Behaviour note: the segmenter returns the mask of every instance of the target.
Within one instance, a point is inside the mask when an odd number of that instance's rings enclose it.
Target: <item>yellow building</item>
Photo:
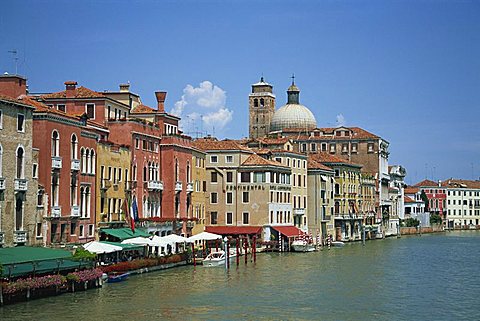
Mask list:
[[[336,240],[349,241],[361,240],[361,236],[363,221],[363,215],[360,209],[361,199],[360,195],[361,191],[361,165],[355,164],[333,155],[326,153],[320,153],[312,155],[313,159],[333,169],[334,171],[334,213]]]
[[[191,199],[193,212],[193,216],[195,220],[194,226],[192,230],[193,235],[203,232],[204,230],[206,218],[206,193],[205,188],[207,179],[205,162],[206,158],[206,154],[201,151],[196,149],[192,149],[192,175],[191,179],[193,184],[193,191],[191,194]],[[186,224],[190,223],[191,225],[191,220]]]
[[[130,179],[131,153],[128,147],[115,145],[109,142],[99,142],[97,146],[97,177],[96,206],[97,210],[96,221],[98,227],[104,227],[122,224],[126,221],[122,213],[122,206],[127,194],[132,190],[132,183]]]

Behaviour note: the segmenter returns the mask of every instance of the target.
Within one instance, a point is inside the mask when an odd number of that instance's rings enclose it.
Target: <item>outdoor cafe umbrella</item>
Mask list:
[[[193,243],[197,241],[208,241],[222,239],[222,236],[217,234],[207,232],[204,232],[197,234],[188,238],[187,237],[187,242]]]
[[[114,245],[103,243],[96,241],[92,241],[83,245],[83,248],[89,252],[97,254],[101,254],[108,253],[117,252],[122,250],[122,247]]]

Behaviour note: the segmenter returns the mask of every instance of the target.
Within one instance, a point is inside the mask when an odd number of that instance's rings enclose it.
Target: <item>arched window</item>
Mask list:
[[[88,173],[95,174],[95,151],[92,149],[91,148],[90,155],[90,164],[91,162],[90,172]]]
[[[148,162],[148,180],[152,180],[153,178],[153,167],[151,162]]]
[[[263,107],[264,105],[264,100],[262,97],[260,100],[260,107]]]
[[[335,214],[339,214],[340,212],[340,205],[338,201],[336,201],[334,206],[335,208],[334,210]]]
[[[59,155],[59,135],[57,131],[55,129],[52,133],[52,150],[51,152],[53,157],[58,157]]]
[[[17,149],[16,158],[16,178],[20,179],[23,178],[24,178],[24,151],[23,147],[19,146]]]
[[[186,175],[186,180],[188,184],[190,181],[190,164],[191,163],[187,162]]]
[[[137,168],[136,164],[134,164],[132,170],[132,181],[136,181],[137,179]]]
[[[87,186],[85,189],[86,208],[85,209],[85,217],[90,217],[90,207],[91,199],[90,201],[91,196],[90,191],[90,187]]]
[[[175,177],[176,181],[179,181],[179,170],[178,159],[175,159]]]
[[[84,173],[86,172],[86,162],[85,151],[83,147],[80,149],[81,163],[81,172]]]
[[[85,188],[82,186],[80,189],[80,216],[83,217],[84,217],[85,211]]]
[[[258,107],[258,99],[254,99],[254,107]]]
[[[71,141],[71,159],[78,159],[78,145],[77,136],[74,134],[72,134]]]
[[[85,171],[86,173],[90,173],[91,171],[90,153],[90,150],[88,149],[86,149],[85,154],[85,158],[86,166]]]
[[[144,166],[143,171],[143,181],[146,182],[147,180],[147,166]]]

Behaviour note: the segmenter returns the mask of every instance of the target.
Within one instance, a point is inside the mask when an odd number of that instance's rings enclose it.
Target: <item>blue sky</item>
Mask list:
[[[10,50],[18,49],[18,72],[28,77],[31,92],[46,92],[62,90],[64,81],[75,80],[80,84],[95,90],[116,90],[119,83],[130,81],[132,90],[141,95],[144,103],[155,107],[154,90],[168,90],[167,109],[181,108],[185,131],[207,131],[221,137],[239,138],[248,135],[248,96],[251,84],[257,82],[262,74],[274,86],[278,107],[284,104],[291,74],[295,72],[301,102],[312,110],[320,127],[336,126],[340,114],[347,126],[360,126],[390,141],[390,163],[403,165],[407,168],[409,184],[424,178],[443,179],[449,177],[467,178],[480,177],[480,2],[476,1],[164,1],[24,1],[3,0],[0,5],[0,71],[16,72]]]

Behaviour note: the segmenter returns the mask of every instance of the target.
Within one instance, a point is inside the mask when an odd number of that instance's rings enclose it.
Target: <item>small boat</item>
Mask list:
[[[345,246],[345,243],[341,241],[332,241],[331,244],[332,247],[341,247]]]
[[[129,277],[130,273],[126,272],[127,273],[119,274],[112,274],[108,275],[107,283],[114,283],[124,281]]]
[[[315,251],[315,247],[313,243],[310,243],[305,240],[299,239],[298,240],[294,240],[291,245],[293,251],[298,252],[311,252]]]
[[[219,250],[221,251],[212,252],[206,256],[202,263],[205,266],[216,266],[225,265],[225,253],[223,250]],[[237,255],[231,251],[230,256],[229,254],[229,259],[233,258]]]

